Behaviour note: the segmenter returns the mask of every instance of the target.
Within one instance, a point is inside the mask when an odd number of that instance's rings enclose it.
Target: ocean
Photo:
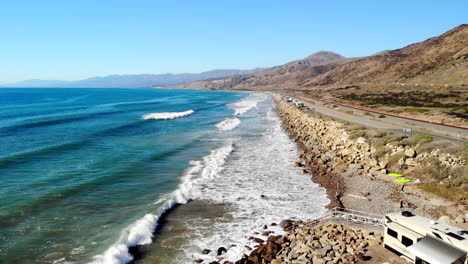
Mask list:
[[[323,214],[328,201],[324,189],[312,182],[309,175],[303,174],[294,165],[298,155],[296,147],[280,127],[280,121],[273,110],[274,102],[268,94],[154,89],[2,88],[0,95],[0,263],[191,263],[195,260],[203,260],[207,263],[214,260],[234,261],[249,251],[245,245],[253,246],[252,236],[264,238],[265,224],[269,230],[278,234],[282,232],[277,224],[284,219],[313,219]],[[224,246],[228,251],[218,256],[216,250]],[[211,249],[209,254],[202,254],[202,249]]]

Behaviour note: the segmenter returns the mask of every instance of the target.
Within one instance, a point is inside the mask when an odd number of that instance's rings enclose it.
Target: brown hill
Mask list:
[[[251,74],[234,76],[223,78],[203,80],[170,87],[171,88],[215,90],[238,89],[289,89],[318,87],[341,86],[352,84],[368,84],[365,86],[375,87],[388,84],[403,83],[426,84],[468,84],[468,25],[463,24],[439,36],[395,50],[387,50],[367,57],[353,58],[346,58],[336,53],[323,51],[315,53],[304,59],[295,61],[279,66],[266,69]]]
[[[183,84],[169,87],[169,88],[190,89],[223,90],[226,89],[241,89],[264,88],[264,89],[281,87],[290,88],[301,86],[306,81],[330,70],[341,64],[351,60],[332,52],[322,51],[312,54],[304,59],[293,61],[283,65],[265,69],[261,71],[245,75],[238,75],[225,78],[210,79]]]
[[[468,25],[465,24],[457,27],[437,37],[432,38],[422,42],[410,45],[400,49],[394,50],[368,57],[352,62],[346,63],[308,81],[304,86],[308,87],[316,86],[342,84],[365,83],[435,83],[439,84],[452,83],[468,83]]]

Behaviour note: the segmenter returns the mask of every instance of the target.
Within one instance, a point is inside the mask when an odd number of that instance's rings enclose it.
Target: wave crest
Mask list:
[[[234,108],[234,116],[238,116],[242,115],[247,112],[253,108],[256,108],[258,103],[267,99],[268,97],[267,95],[263,94],[253,94],[249,96],[248,96],[237,102],[233,103],[229,105],[233,110]]]
[[[235,118],[228,118],[222,121],[217,124],[216,125],[219,131],[223,132],[224,131],[228,131],[233,129],[238,126],[241,122],[239,119],[234,117]]]
[[[147,114],[142,116],[143,119],[152,119],[161,120],[174,119],[190,115],[194,113],[196,111],[190,110],[182,112],[167,112],[153,113]]]
[[[130,247],[147,244],[151,243],[154,231],[158,225],[158,221],[162,215],[172,208],[177,204],[184,204],[200,195],[200,187],[205,182],[219,175],[223,169],[227,158],[233,150],[233,143],[229,145],[213,150],[201,160],[189,162],[193,166],[188,169],[182,178],[181,182],[176,190],[170,194],[167,200],[157,214],[147,214],[142,218],[137,221],[125,230],[120,241],[109,248],[101,255],[95,257],[93,264],[120,264],[130,262],[133,258],[129,251]]]

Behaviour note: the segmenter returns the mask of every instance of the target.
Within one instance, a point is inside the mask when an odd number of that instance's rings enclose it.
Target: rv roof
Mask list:
[[[438,233],[442,233],[449,237],[453,241],[464,248],[468,248],[468,233],[462,229],[447,224],[434,221],[428,218],[416,215],[410,216],[404,216],[400,213],[391,213],[386,215],[394,222],[404,226],[409,229],[422,234],[422,235],[426,235],[426,233],[432,233],[434,236],[433,231],[438,231]]]

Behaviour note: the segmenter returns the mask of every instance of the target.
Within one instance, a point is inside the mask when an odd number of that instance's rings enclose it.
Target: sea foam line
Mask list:
[[[227,158],[234,149],[233,143],[223,147],[213,150],[201,160],[189,162],[192,166],[186,172],[182,178],[178,188],[170,195],[168,199],[156,214],[146,214],[146,215],[124,230],[118,243],[114,244],[101,255],[96,256],[92,264],[122,264],[133,260],[133,256],[129,253],[129,248],[138,245],[143,245],[151,243],[155,229],[157,227],[159,218],[166,212],[172,208],[177,204],[184,204],[200,196],[200,187],[207,181],[220,175]]]
[[[153,119],[160,120],[173,119],[182,117],[190,115],[194,113],[194,111],[192,110],[187,110],[189,111],[179,112],[167,112],[153,113],[147,114],[142,116],[143,119]]]
[[[237,102],[233,103],[229,105],[233,110],[234,108],[234,116],[238,116],[242,115],[253,108],[257,107],[257,104],[262,101],[267,100],[268,96],[264,94],[253,94]]]
[[[223,132],[224,131],[228,131],[233,129],[238,126],[241,122],[239,119],[234,117],[235,118],[228,118],[222,121],[217,124],[216,125],[219,131]]]

